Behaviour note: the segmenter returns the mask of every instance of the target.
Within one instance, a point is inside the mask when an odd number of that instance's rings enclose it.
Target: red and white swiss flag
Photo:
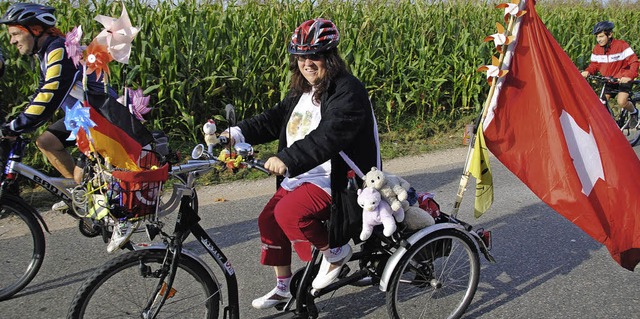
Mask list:
[[[510,45],[505,57],[503,69],[508,69],[509,73],[499,80],[483,127],[487,146],[493,154],[543,201],[556,211],[578,226],[589,235],[606,246],[614,260],[623,267],[632,271],[640,261],[640,161],[593,90],[545,26],[535,11],[534,0],[526,0],[525,4],[519,4],[528,12],[517,21],[513,32],[516,36],[516,42]]]

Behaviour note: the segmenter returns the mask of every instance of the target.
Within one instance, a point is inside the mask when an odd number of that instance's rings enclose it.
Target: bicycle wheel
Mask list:
[[[19,198],[5,193],[1,200],[0,209],[0,253],[0,300],[4,300],[9,298],[29,284],[38,272],[42,264],[45,253],[45,240],[42,228],[38,220],[35,216],[36,212]]]
[[[163,262],[166,250],[162,249],[131,251],[107,262],[95,271],[83,284],[74,297],[69,310],[68,318],[142,318],[143,309],[155,295],[155,288],[159,282],[158,276],[163,270]],[[202,265],[190,257],[183,254],[180,258],[177,271],[169,297],[156,318],[218,318],[220,302],[220,290],[217,284]]]
[[[478,251],[474,243],[462,231],[455,229],[444,229],[428,235],[412,245],[399,262],[393,272],[390,281],[390,286],[386,295],[388,313],[391,318],[460,318],[473,299],[478,284],[480,268]]]
[[[632,146],[637,145],[640,140],[639,124],[637,118],[630,115],[628,111],[622,110],[617,114],[615,116],[616,122],[623,134]]]

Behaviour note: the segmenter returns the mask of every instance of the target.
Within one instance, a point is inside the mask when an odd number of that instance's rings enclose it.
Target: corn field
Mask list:
[[[234,104],[240,117],[250,116],[274,105],[285,95],[288,84],[286,45],[294,28],[306,19],[324,17],[333,20],[341,32],[340,51],[352,71],[368,88],[382,132],[391,131],[400,126],[419,127],[428,135],[440,129],[459,126],[462,119],[478,112],[488,92],[485,75],[476,71],[479,66],[489,63],[495,51],[491,42],[482,42],[485,36],[495,33],[495,22],[503,22],[502,11],[495,8],[497,1],[432,0],[313,1],[277,0],[218,1],[214,0],[132,1],[125,2],[133,25],[142,28],[133,44],[130,63],[126,66],[111,62],[111,85],[121,93],[124,87],[143,88],[155,107],[146,117],[151,128],[163,130],[175,138],[191,141],[201,140],[200,128],[207,118],[220,117],[225,104]],[[572,1],[538,1],[537,11],[556,39],[579,68],[586,67],[594,42],[590,29],[597,21],[608,19],[616,23],[615,36],[627,40],[636,51],[640,51],[640,5],[633,2],[608,0],[606,7],[599,1],[576,0]],[[6,74],[0,81],[0,106],[5,114],[14,114],[22,109],[37,84],[36,65],[31,57],[18,57],[17,50],[9,44],[6,28],[0,28],[0,43],[8,60]],[[54,0],[46,2],[57,9],[58,27],[65,33],[80,24],[83,28],[86,45],[103,27],[93,19],[97,14],[120,17],[121,1],[93,0]],[[9,3],[2,2],[0,11],[4,12]]]

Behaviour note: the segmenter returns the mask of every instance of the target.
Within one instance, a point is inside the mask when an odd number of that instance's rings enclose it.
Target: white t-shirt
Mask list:
[[[287,124],[286,130],[287,148],[295,142],[302,139],[312,131],[318,127],[321,119],[321,111],[320,104],[313,101],[313,96],[314,90],[310,92],[304,93],[295,107]],[[304,173],[294,177],[285,177],[280,186],[290,191],[296,188],[305,182],[313,184],[323,189],[329,194],[331,194],[330,176],[331,170],[331,165],[329,160]]]

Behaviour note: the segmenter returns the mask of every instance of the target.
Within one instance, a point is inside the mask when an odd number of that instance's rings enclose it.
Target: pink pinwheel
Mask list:
[[[66,39],[64,44],[66,49],[67,55],[71,58],[73,62],[76,67],[82,62],[83,54],[85,47],[81,45],[82,35],[83,34],[81,25],[73,28],[66,36]]]
[[[126,9],[123,2],[123,8],[121,16],[117,19],[102,15],[97,15],[94,19],[102,24],[105,28],[96,36],[96,40],[107,47],[114,60],[121,63],[128,64],[131,48],[131,43],[139,31],[139,28],[132,26]]]
[[[128,93],[131,101],[129,106],[130,112],[136,116],[140,121],[145,121],[143,115],[147,113],[152,109],[148,107],[150,96],[144,96],[142,89],[134,90],[127,88]]]

